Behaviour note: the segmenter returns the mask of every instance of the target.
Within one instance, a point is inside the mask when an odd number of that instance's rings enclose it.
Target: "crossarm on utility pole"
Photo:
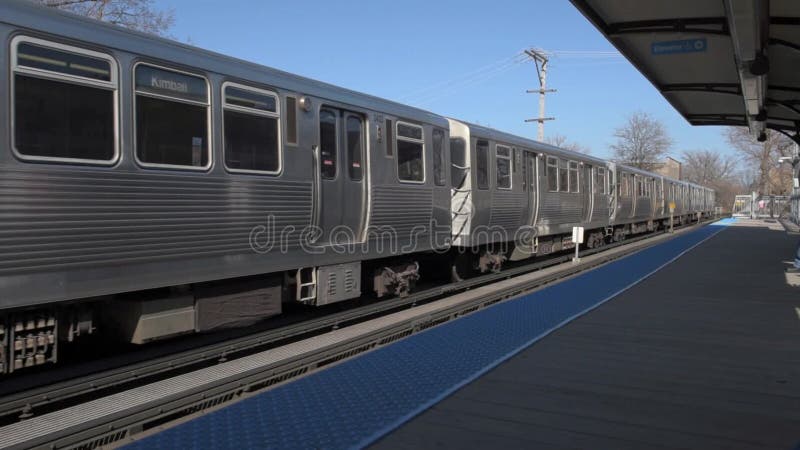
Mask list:
[[[545,112],[545,94],[549,92],[555,92],[555,89],[546,89],[546,81],[548,62],[548,58],[545,52],[535,49],[529,49],[524,52],[534,61],[540,85],[540,90],[528,90],[527,93],[539,93],[539,117],[535,119],[528,119],[524,122],[538,122],[538,127],[537,140],[544,141],[544,122],[548,120],[555,120],[551,117],[548,118],[544,116]]]

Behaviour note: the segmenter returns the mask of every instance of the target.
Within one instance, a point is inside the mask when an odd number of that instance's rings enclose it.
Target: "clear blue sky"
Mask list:
[[[181,41],[189,38],[194,45],[355,90],[421,107],[436,113],[475,122],[531,138],[536,136],[536,124],[522,122],[538,113],[538,96],[524,93],[525,89],[539,88],[533,63],[514,63],[513,56],[526,47],[574,51],[608,51],[615,50],[568,1],[527,0],[461,1],[406,0],[402,2],[297,0],[290,2],[247,0],[156,0],[157,8],[174,8],[176,21],[172,34]],[[559,91],[548,96],[546,114],[557,119],[546,124],[545,135],[557,133],[590,148],[594,156],[608,156],[614,129],[622,124],[626,115],[640,109],[663,121],[676,143],[670,153],[679,157],[682,150],[707,149],[729,152],[720,127],[691,127],[624,58],[576,58],[563,56],[552,59],[547,85]]]

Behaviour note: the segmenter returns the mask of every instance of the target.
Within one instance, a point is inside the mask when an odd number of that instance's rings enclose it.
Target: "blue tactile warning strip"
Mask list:
[[[718,232],[733,220],[726,219],[654,246],[547,288],[494,306],[405,339],[169,429],[130,444],[127,448],[158,449],[191,448],[354,448],[366,446],[559,327],[596,307],[635,284]]]

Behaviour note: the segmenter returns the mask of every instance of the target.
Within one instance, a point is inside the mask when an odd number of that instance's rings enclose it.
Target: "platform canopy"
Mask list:
[[[646,76],[670,103],[693,125],[724,125],[747,126],[755,137],[763,140],[765,128],[781,131],[800,143],[800,120],[800,0],[570,0],[639,71]]]

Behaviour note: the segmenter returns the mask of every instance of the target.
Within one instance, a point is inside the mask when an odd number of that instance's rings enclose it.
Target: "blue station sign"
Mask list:
[[[707,49],[707,42],[706,38],[695,38],[697,39],[675,40],[671,41],[651,42],[651,53],[654,55],[660,55],[675,54],[690,53],[705,52]]]

